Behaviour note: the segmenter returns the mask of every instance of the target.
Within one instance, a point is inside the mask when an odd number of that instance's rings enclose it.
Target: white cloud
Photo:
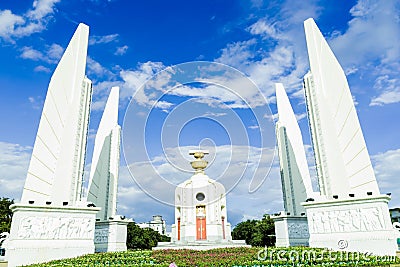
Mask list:
[[[35,73],[36,72],[39,72],[50,73],[51,71],[49,68],[41,65],[37,66],[34,68]]]
[[[126,53],[129,47],[126,45],[120,47],[119,48],[118,46],[115,52],[114,51],[114,55],[119,55],[117,56],[124,55]]]
[[[239,96],[229,90],[215,84],[211,84],[201,88],[188,85],[180,86],[173,89],[170,94],[181,96],[188,96],[203,99],[210,99],[211,97],[218,102],[221,108],[247,108],[246,104],[241,97],[245,98],[246,100],[250,100],[253,94],[248,94],[249,92],[254,94],[254,90],[248,90],[245,92],[243,92],[243,95],[239,94]],[[215,103],[214,102],[210,102],[209,105],[214,107]],[[207,101],[200,100],[197,102],[207,103]],[[229,104],[224,105],[220,102],[229,102]],[[238,87],[234,88],[229,88],[234,90]],[[251,89],[247,87],[246,89]],[[248,96],[248,98],[245,97]]]
[[[54,7],[55,3],[59,2],[61,0],[34,0],[33,5],[33,10],[29,11],[27,14],[27,16],[33,19],[38,20],[39,20],[50,14],[54,12]]]
[[[110,88],[114,86],[122,86],[124,82],[118,81],[114,81],[118,76],[111,71],[89,56],[87,58],[87,73],[89,77],[93,82],[94,91],[93,98],[91,106],[91,110],[95,111],[103,109],[105,105],[108,95]],[[54,43],[54,44],[44,46],[43,52],[33,48],[25,46],[20,50],[22,51],[20,57],[26,59],[42,62],[50,64],[54,64],[58,63],[65,49],[59,45]],[[34,68],[34,71],[39,72],[44,72],[48,73],[52,72],[50,68],[42,65],[39,65]],[[95,78],[100,78],[106,81],[97,82]]]
[[[94,140],[96,136],[97,130],[98,129],[89,129],[88,134],[88,139]],[[90,172],[90,167],[84,167],[87,168]]]
[[[379,77],[378,77],[375,82],[375,86],[374,87],[379,90],[382,91],[379,96],[373,97],[370,103],[370,106],[381,106],[385,104],[397,103],[400,102],[400,79],[388,75],[384,75]]]
[[[26,59],[45,62],[50,64],[54,64],[58,62],[60,59],[64,50],[60,45],[56,44],[49,45],[51,46],[46,45],[42,52],[29,46],[23,46],[21,50],[22,52],[20,56],[21,58]]]
[[[44,102],[43,98],[40,96],[36,97],[30,96],[29,98],[28,96],[28,100],[31,104],[33,109],[40,110],[43,108]]]
[[[22,17],[14,14],[9,10],[1,10],[0,13],[0,37],[8,41],[11,41],[10,36],[12,36],[16,28],[17,27],[25,22],[25,19]]]
[[[21,58],[28,59],[36,61],[42,60],[44,59],[44,55],[39,51],[30,47],[23,47],[22,49]]]
[[[297,71],[296,69],[298,66],[292,46],[278,46],[261,60],[248,65],[247,72],[252,80],[258,85],[265,95],[269,97],[275,94],[274,82],[281,82],[285,84],[285,88],[289,88],[294,84],[300,84],[303,71]]]
[[[253,130],[261,128],[257,125],[252,125],[247,127],[250,129],[254,129]]]
[[[0,36],[3,40],[14,43],[16,38],[20,38],[22,37],[31,35],[31,34],[45,30],[47,22],[51,17],[55,10],[55,4],[61,0],[35,0],[33,3],[33,8],[20,15],[13,14],[11,10],[0,10]]]
[[[144,63],[139,63],[135,70],[120,70],[120,77],[123,79],[124,83],[120,92],[121,98],[125,98],[130,97],[137,92],[140,87],[148,80],[154,75],[158,72],[164,69],[166,67],[160,62],[153,62],[149,61]],[[136,97],[144,102],[148,102],[148,98],[145,95]]]
[[[119,81],[115,81],[105,80],[107,81],[98,82],[93,85],[93,95],[91,107],[91,111],[103,111],[104,108],[108,98],[110,91],[113,86],[117,86],[122,87],[123,83]],[[120,105],[121,103],[121,98],[120,100]]]
[[[248,29],[251,34],[256,35],[260,35],[264,38],[280,39],[285,38],[283,37],[285,36],[280,33],[278,33],[278,31],[275,26],[275,24],[268,24],[264,19],[263,21],[262,19],[251,25]]]
[[[104,98],[98,99],[95,101],[94,100],[90,106],[90,110],[95,111],[103,111],[105,106],[106,106],[107,101],[107,97],[102,97]]]
[[[125,82],[127,88],[134,91],[134,101],[141,105],[153,106],[160,96],[167,95],[172,95],[182,97],[189,97],[194,101],[200,103],[204,103],[212,107],[218,106],[225,109],[232,108],[252,108],[266,105],[266,101],[257,86],[243,74],[223,64],[196,62],[191,62],[163,69],[163,64],[148,63],[140,64],[136,70],[121,71],[121,76]],[[142,90],[137,90],[142,86]]]
[[[384,92],[377,97],[374,97],[371,101],[370,105],[373,106],[381,106],[385,104],[397,103],[400,102],[400,90],[395,90],[397,91],[390,91]]]
[[[165,101],[157,101],[155,105],[156,108],[159,108],[163,110],[167,110],[175,104]]]
[[[221,50],[221,56],[216,61],[228,64],[240,70],[250,77],[259,87],[267,99],[273,100],[275,92],[274,83],[279,82],[283,83],[287,91],[290,92],[301,88],[302,78],[307,70],[307,58],[303,31],[303,21],[310,17],[317,18],[320,9],[315,3],[315,1],[299,1],[289,0],[279,4],[279,8],[280,12],[266,15],[246,28],[254,37],[246,41],[240,41],[227,45],[227,47]]]
[[[296,120],[299,121],[307,117],[307,113],[303,113],[299,114],[295,114]]]
[[[58,62],[62,55],[63,55],[64,49],[64,48],[57,44],[53,43],[53,44],[49,46],[47,50],[48,58],[54,62]]]
[[[109,70],[103,66],[98,62],[91,57],[89,55],[87,58],[87,63],[88,75],[94,75],[98,77],[102,77],[107,76],[108,79],[115,75]]]
[[[0,155],[1,153],[0,162],[0,196],[5,197],[16,199],[16,203],[20,199],[26,176],[31,154],[32,147],[26,146],[22,146],[18,144],[9,143],[5,142],[0,142]]]
[[[348,23],[348,29],[343,33],[335,36],[330,42],[335,51],[340,58],[342,63],[346,65],[354,64],[359,66],[361,61],[369,61],[377,59],[386,61],[390,61],[398,59],[400,51],[398,44],[400,42],[399,21],[398,15],[400,6],[394,1],[387,1],[381,2],[365,0],[359,0],[356,5],[351,8],[350,12],[353,17]],[[348,49],[356,43],[358,49]]]
[[[219,62],[235,67],[243,65],[246,65],[250,63],[249,61],[255,56],[249,48],[256,44],[256,39],[249,39],[251,40],[237,42],[233,43],[227,45],[227,47],[222,49],[222,53],[221,56],[215,61]]]
[[[381,193],[392,192],[392,199],[389,205],[393,207],[400,207],[400,189],[399,182],[398,178],[400,177],[400,149],[393,149],[372,156],[371,158],[376,176],[380,189]]]
[[[224,112],[207,112],[203,114],[202,117],[218,117],[225,116],[228,114]]]
[[[288,0],[278,4],[280,12],[270,13],[248,26],[247,29],[254,37],[247,40],[242,40],[229,44],[221,51],[221,56],[216,61],[228,64],[242,71],[252,79],[260,88],[268,99],[274,94],[273,82],[282,82],[289,93],[301,88],[301,81],[308,68],[308,63],[303,26],[303,21],[311,16],[318,22],[318,16],[324,9],[318,6],[318,1],[302,1]],[[353,18],[348,23],[348,28],[343,32],[334,29],[330,37],[325,35],[347,74],[359,79],[356,87],[373,90],[376,92],[370,103],[371,106],[400,102],[400,79],[397,72],[400,68],[400,26],[399,20],[400,6],[396,1],[387,1],[381,2],[365,0],[359,0],[355,6],[351,8],[350,13]]]
[[[363,87],[374,89],[377,93],[369,95],[378,95],[371,98],[370,106],[381,105],[400,102],[400,80],[398,76],[398,71],[400,67],[400,28],[400,22],[399,18],[400,6],[397,1],[379,1],[359,0],[356,5],[351,8],[350,13],[353,17],[348,23],[348,28],[345,32],[335,34],[330,42],[341,63],[345,69],[352,70],[346,72],[357,73],[367,81],[375,80],[373,86],[366,82]],[[356,48],[348,49],[355,44]]]
[[[89,45],[102,44],[104,44],[116,41],[119,36],[118,34],[108,34],[110,35],[98,36],[91,36],[89,40]]]

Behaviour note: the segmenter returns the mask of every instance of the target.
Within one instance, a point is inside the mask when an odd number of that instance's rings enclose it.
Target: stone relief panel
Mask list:
[[[94,241],[96,244],[101,243],[108,243],[110,239],[111,240],[115,240],[116,238],[116,228],[111,226],[106,226],[102,228],[96,228],[95,230],[95,234]]]
[[[109,230],[106,228],[102,228],[104,229],[95,229],[95,233],[94,242],[97,243],[108,243]]]
[[[288,223],[288,233],[290,238],[309,238],[309,236],[308,225],[305,223],[294,222],[292,223]]]
[[[371,208],[362,208],[342,210],[330,210],[317,212],[313,212],[307,217],[309,218],[310,230],[311,233],[325,233],[348,232],[364,232],[378,230],[385,230],[385,225],[382,210],[376,207]]]
[[[93,237],[94,224],[93,219],[87,218],[59,217],[43,217],[31,216],[22,218],[19,225],[17,234],[18,238],[25,239],[89,239]]]

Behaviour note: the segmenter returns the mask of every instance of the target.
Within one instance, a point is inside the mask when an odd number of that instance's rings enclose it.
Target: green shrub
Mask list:
[[[259,247],[254,247],[250,248],[226,248],[203,251],[187,250],[158,250],[154,251],[146,250],[141,250],[122,252],[116,252],[92,254],[70,259],[54,261],[42,264],[30,265],[35,267],[50,266],[133,266],[154,267],[169,266],[173,261],[179,267],[187,266],[208,267],[228,266],[235,267],[286,267],[290,266],[294,267],[321,266],[327,267],[352,266],[392,266],[400,263],[399,259],[395,257],[391,258],[376,257],[350,253],[329,251],[324,249],[314,249],[302,247],[282,248],[277,248],[273,247],[266,249]]]

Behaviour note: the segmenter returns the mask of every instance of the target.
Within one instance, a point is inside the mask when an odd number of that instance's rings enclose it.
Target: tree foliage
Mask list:
[[[275,242],[275,232],[274,223],[270,216],[265,214],[261,220],[248,220],[240,223],[236,226],[232,232],[232,238],[239,240],[246,240],[246,243],[253,246],[274,246]]]
[[[170,238],[166,236],[160,234],[152,229],[148,228],[140,228],[136,223],[132,222],[128,224],[127,233],[127,245],[128,249],[150,249],[153,247],[157,246],[158,241],[159,242],[166,242],[170,241]]]
[[[14,200],[9,200],[11,199],[3,197],[1,198],[0,199],[0,233],[5,232],[9,232],[11,227],[11,222],[13,213],[12,212],[9,207],[12,204],[14,204]]]

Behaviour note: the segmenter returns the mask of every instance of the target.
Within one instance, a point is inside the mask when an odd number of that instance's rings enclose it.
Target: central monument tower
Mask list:
[[[194,175],[189,179],[177,186],[175,193],[175,226],[173,229],[172,241],[190,242],[201,241],[208,241],[219,242],[231,240],[231,227],[227,220],[225,189],[223,185],[209,178],[204,171],[209,163],[203,159],[204,155],[208,154],[208,151],[193,151],[188,153],[194,156],[195,160],[191,162],[191,166],[195,171]]]
[[[247,246],[244,240],[232,240],[231,233],[231,226],[227,219],[226,194],[224,186],[220,183],[210,178],[205,172],[208,162],[202,158],[206,155],[210,153],[206,150],[190,150],[189,154],[194,156],[195,160],[190,163],[195,172],[191,178],[178,185],[175,191],[175,222],[172,226],[171,242],[159,242],[157,247],[152,249],[189,249],[204,250],[225,247],[240,247]]]

